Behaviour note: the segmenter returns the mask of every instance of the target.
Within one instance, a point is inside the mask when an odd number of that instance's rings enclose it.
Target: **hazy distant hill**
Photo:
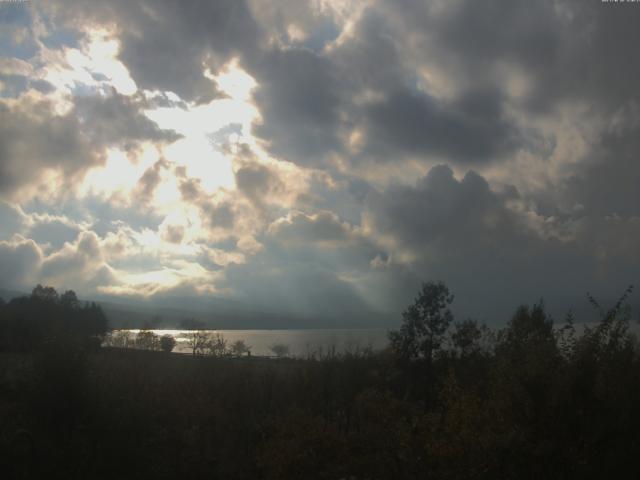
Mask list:
[[[98,298],[94,300],[102,306],[112,328],[138,328],[148,322],[159,319],[158,328],[177,328],[182,319],[192,318],[205,322],[208,328],[217,329],[294,329],[317,328],[362,328],[373,327],[393,328],[400,322],[401,314],[387,316],[372,314],[354,318],[348,315],[343,319],[323,318],[320,311],[317,317],[305,317],[283,314],[272,311],[257,311],[241,302],[217,297],[175,297],[157,298],[151,301],[127,298]],[[584,297],[566,305],[548,305],[548,310],[558,324],[562,324],[570,306],[576,322],[591,322],[597,320],[596,313]],[[640,321],[640,301],[636,297],[640,296],[640,291],[631,296],[633,308],[633,321]],[[29,293],[0,289],[0,297],[7,301],[12,298],[27,295]],[[500,326],[505,324],[508,318],[484,319],[480,314],[475,316],[493,326]],[[612,299],[601,299],[601,303],[606,309],[616,302]]]
[[[298,317],[270,312],[254,312],[240,307],[236,312],[226,306],[218,307],[212,304],[208,309],[201,305],[192,309],[180,308],[174,308],[160,305],[143,303],[135,304],[130,303],[124,304],[102,301],[100,302],[113,328],[136,328],[159,317],[160,321],[159,328],[177,328],[181,320],[188,318],[192,318],[205,322],[208,328],[217,329],[294,329],[317,328],[350,328],[383,326],[385,320],[381,318],[373,319],[369,322],[348,320],[344,321],[331,319]]]
[[[7,302],[14,298],[22,296],[28,295],[28,293],[11,290],[0,289],[0,298]]]
[[[159,319],[158,328],[177,328],[181,320],[192,318],[205,322],[208,328],[217,329],[294,329],[317,328],[352,328],[390,326],[388,319],[382,316],[367,316],[365,320],[346,317],[343,319],[333,319],[323,318],[321,314],[314,318],[289,315],[271,311],[256,311],[238,301],[214,297],[166,297],[147,301],[139,299],[98,297],[93,299],[80,299],[84,301],[94,301],[102,306],[112,328],[138,328],[148,322]],[[0,297],[7,301],[17,297],[30,295],[26,292],[0,289]]]
[[[400,322],[401,311],[395,315],[387,316],[377,314],[363,315],[358,318],[347,315],[342,319],[325,318],[320,311],[316,317],[306,317],[283,314],[272,311],[257,311],[253,308],[238,301],[214,297],[167,297],[150,301],[143,301],[131,299],[102,299],[97,302],[102,306],[114,328],[136,328],[157,316],[161,318],[160,328],[176,328],[184,318],[193,318],[205,322],[209,328],[220,329],[293,329],[316,328],[339,328],[394,327]],[[591,322],[597,320],[597,314],[584,296],[566,305],[548,305],[550,313],[558,324],[563,322],[567,312],[571,308],[576,322]],[[640,296],[640,291],[630,297],[633,307],[633,319],[638,320],[640,313],[640,303],[635,297]],[[492,326],[502,326],[509,320],[509,314],[504,318],[493,318],[485,320]],[[607,309],[615,303],[615,299],[600,299],[602,306]]]

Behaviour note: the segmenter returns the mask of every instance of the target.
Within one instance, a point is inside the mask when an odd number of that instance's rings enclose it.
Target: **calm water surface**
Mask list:
[[[220,333],[230,344],[237,340],[243,340],[251,349],[252,355],[267,356],[272,356],[271,347],[276,344],[287,345],[291,356],[306,356],[312,353],[325,353],[334,348],[337,353],[370,347],[375,350],[381,350],[387,346],[387,329],[377,328],[375,329],[322,329],[300,330],[210,330],[211,334]],[[184,330],[152,330],[159,335],[172,335],[178,342],[174,351],[185,352],[189,351],[185,336],[190,331]],[[135,335],[139,330],[128,330]]]

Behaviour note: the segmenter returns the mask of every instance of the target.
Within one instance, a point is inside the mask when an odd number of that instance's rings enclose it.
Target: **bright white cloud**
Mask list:
[[[107,89],[113,88],[119,93],[125,95],[132,95],[137,91],[137,87],[125,66],[117,59],[119,51],[119,43],[109,32],[97,30],[88,32],[88,39],[78,48],[65,48],[61,51],[50,49],[41,44],[40,55],[44,65],[40,74],[41,78],[51,83],[56,89],[72,93],[81,86],[86,88]]]

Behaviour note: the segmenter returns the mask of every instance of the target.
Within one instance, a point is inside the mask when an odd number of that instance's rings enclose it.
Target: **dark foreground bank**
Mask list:
[[[629,328],[630,314],[624,307],[624,297],[611,310],[601,311],[601,323],[586,329],[575,329],[571,316],[555,326],[541,305],[519,308],[505,328],[495,332],[472,321],[454,322],[447,307],[451,299],[444,285],[428,284],[403,316],[402,328],[390,335],[391,347],[385,352],[360,351],[341,355],[330,354],[305,360],[216,357],[101,347],[73,336],[52,337],[27,352],[0,353],[0,468],[3,478],[61,478],[382,479],[437,479],[638,478],[640,470],[640,346]]]

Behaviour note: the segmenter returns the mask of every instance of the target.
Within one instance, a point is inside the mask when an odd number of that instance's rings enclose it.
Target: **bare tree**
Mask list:
[[[109,333],[105,339],[105,345],[118,348],[131,348],[133,345],[132,335],[130,331],[126,330],[117,330]]]
[[[229,349],[232,355],[238,357],[244,356],[246,354],[250,354],[251,347],[247,345],[244,340],[239,339],[232,343]]]
[[[204,355],[208,348],[209,334],[205,329],[204,331],[205,326],[204,322],[191,318],[181,320],[180,327],[185,330],[190,330],[184,336],[191,350],[193,355]]]
[[[187,343],[191,350],[193,355],[204,355],[209,347],[209,333],[205,330],[196,330],[188,332],[185,336]]]
[[[150,330],[142,329],[144,330],[140,330],[135,339],[135,344],[136,348],[146,350],[160,350],[160,337]]]
[[[219,333],[214,333],[216,334],[210,335],[209,334],[207,348],[209,354],[216,357],[221,357],[227,354],[227,342],[223,335]]]
[[[65,306],[72,309],[76,309],[80,307],[80,303],[75,292],[72,290],[66,290],[60,297],[60,303]]]

